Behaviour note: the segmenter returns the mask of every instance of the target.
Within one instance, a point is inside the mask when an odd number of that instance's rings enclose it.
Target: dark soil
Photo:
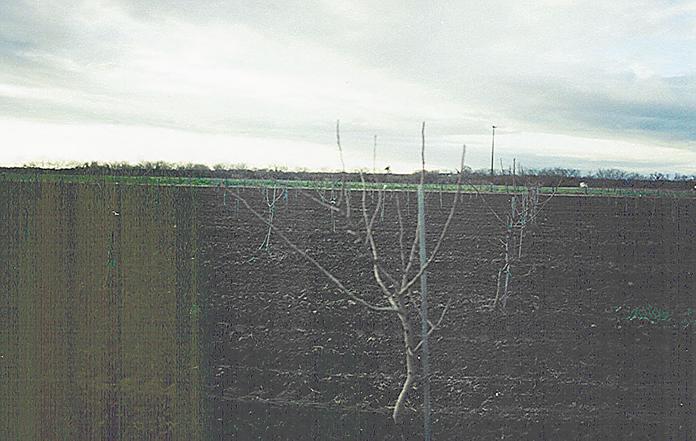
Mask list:
[[[695,327],[677,321],[696,305],[694,297],[696,261],[696,202],[686,199],[554,197],[524,237],[521,264],[513,267],[512,294],[504,312],[491,310],[502,249],[503,229],[477,195],[465,195],[442,249],[429,274],[431,313],[435,318],[449,297],[454,298],[442,326],[431,338],[432,394],[435,439],[518,440],[687,440],[696,437],[695,408],[696,373],[692,345]],[[272,234],[270,249],[260,249],[267,228],[220,189],[199,189],[201,290],[205,293],[206,335],[211,339],[209,380],[218,440],[400,440],[389,414],[405,375],[400,328],[395,315],[368,311],[343,297],[326,278]],[[295,189],[277,203],[274,223],[351,288],[368,299],[379,300],[367,250],[347,233],[342,221]],[[414,233],[416,194],[389,192],[384,217],[378,215],[377,239],[388,268],[399,259],[395,198],[400,197],[410,236]],[[452,194],[427,194],[428,246],[431,250],[449,210]],[[626,319],[631,309],[649,304],[668,310],[675,319],[662,323]],[[410,418],[406,439],[422,439],[419,385],[409,398]],[[267,210],[262,189],[245,189],[240,192],[257,210]],[[501,195],[486,197],[495,210],[504,214],[510,197]],[[356,193],[353,207],[360,204]]]

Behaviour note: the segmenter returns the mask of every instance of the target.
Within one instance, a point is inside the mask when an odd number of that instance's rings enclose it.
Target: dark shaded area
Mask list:
[[[692,345],[695,325],[686,323],[694,301],[696,258],[696,206],[694,200],[680,199],[554,197],[524,239],[522,265],[513,268],[512,293],[505,313],[490,311],[500,261],[502,230],[476,195],[465,195],[444,247],[429,276],[432,315],[436,315],[450,295],[454,300],[449,314],[431,341],[432,387],[435,439],[634,440],[691,439],[696,435],[694,389],[696,374]],[[389,414],[405,372],[399,328],[396,317],[367,311],[343,298],[321,274],[272,236],[270,251],[259,249],[267,229],[219,189],[199,189],[201,287],[208,297],[206,334],[210,336],[210,394],[214,402],[213,438],[231,440],[396,440]],[[366,250],[346,233],[341,221],[294,189],[276,207],[275,224],[352,288],[368,298],[379,299]],[[385,214],[378,217],[377,238],[388,268],[399,258],[394,197],[400,197],[410,236],[415,230],[415,193],[388,192]],[[429,249],[447,215],[452,194],[427,194]],[[674,320],[662,323],[626,319],[631,308],[649,304],[671,311]],[[408,399],[411,412],[408,439],[420,440],[419,390]],[[259,211],[266,210],[263,189],[236,189]],[[509,204],[508,196],[486,196],[501,214]]]
[[[3,182],[0,188],[0,319],[0,439],[397,440],[389,414],[404,376],[401,335],[396,317],[367,311],[340,296],[328,281],[272,234],[269,250],[261,249],[267,229],[220,188],[129,186],[106,183],[83,184]],[[555,196],[524,238],[522,263],[513,267],[512,294],[504,313],[490,311],[501,256],[503,232],[479,197],[465,194],[446,243],[430,274],[431,310],[435,317],[450,296],[454,299],[448,316],[431,341],[435,439],[483,439],[686,440],[695,437],[694,400],[695,368],[692,341],[695,331],[696,201],[689,199]],[[346,231],[344,222],[297,190],[288,190],[277,201],[274,223],[363,297],[379,301],[367,250]],[[384,213],[377,213],[377,238],[387,269],[399,261],[395,198],[400,198],[409,237],[415,232],[415,193],[388,191]],[[430,250],[449,210],[452,193],[428,193],[428,246]],[[409,399],[408,439],[420,440],[419,385]],[[670,313],[667,321],[628,320],[635,308],[649,305]],[[268,210],[263,189],[234,188],[262,213]],[[487,195],[489,203],[502,214],[510,202],[506,195]],[[337,196],[328,190],[311,192],[317,198]]]
[[[207,366],[200,356],[199,315],[192,313],[198,300],[196,203],[191,188],[119,185],[96,181],[90,184],[0,182],[0,374],[0,440],[205,440],[207,424],[200,383]]]

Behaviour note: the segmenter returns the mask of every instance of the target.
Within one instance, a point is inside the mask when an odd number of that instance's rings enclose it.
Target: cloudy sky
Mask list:
[[[432,169],[454,169],[462,142],[469,146],[468,164],[476,169],[490,166],[491,124],[497,124],[496,151],[507,165],[515,158],[526,167],[560,166],[590,170],[606,166],[630,170],[696,173],[696,1],[648,0],[581,1],[560,0],[414,1],[370,1],[286,0],[273,2],[228,0],[0,0],[0,164],[9,165],[37,161],[131,161],[156,160],[319,169],[340,169],[334,138],[334,122],[340,118],[347,169],[372,168],[373,135],[377,135],[377,167],[409,172],[419,167],[420,121],[427,121],[428,164]]]

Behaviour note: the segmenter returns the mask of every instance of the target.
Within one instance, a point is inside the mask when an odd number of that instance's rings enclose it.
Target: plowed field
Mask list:
[[[696,204],[694,199],[557,196],[550,200],[524,238],[520,264],[512,268],[511,295],[504,312],[491,310],[502,251],[503,230],[479,196],[465,194],[440,254],[429,271],[430,306],[434,317],[450,296],[453,300],[442,326],[431,338],[432,393],[435,439],[641,440],[692,439],[696,434],[696,370],[692,340],[695,333],[691,309],[696,309]],[[206,330],[211,370],[209,388],[214,404],[213,429],[225,440],[400,440],[388,416],[405,374],[399,323],[388,313],[370,312],[341,296],[329,281],[272,233],[269,249],[261,247],[268,229],[220,189],[203,189],[198,192],[200,285],[206,296]],[[341,220],[297,190],[291,190],[277,202],[273,223],[353,289],[370,299],[379,299],[366,248],[347,233]],[[416,216],[415,193],[388,192],[384,214],[377,215],[377,240],[387,268],[399,259],[395,198],[400,198],[409,236],[413,234]],[[428,248],[432,248],[449,210],[452,194],[427,194]],[[420,439],[420,397],[418,388],[409,398],[410,422],[409,439]],[[631,310],[651,305],[671,314],[665,321],[628,320]],[[268,212],[263,189],[240,189],[241,194],[258,210]],[[510,205],[508,195],[490,195],[487,202],[500,214]]]

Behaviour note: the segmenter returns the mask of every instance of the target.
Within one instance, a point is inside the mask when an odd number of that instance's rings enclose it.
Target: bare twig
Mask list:
[[[340,208],[338,203],[334,204],[327,203],[326,201],[316,197],[311,193],[300,188],[296,190],[304,196],[310,199],[314,202],[331,211],[339,213],[341,212]]]
[[[408,275],[412,268],[415,261],[415,257],[418,244],[418,224],[416,223],[415,229],[414,236],[406,265],[402,273],[402,281],[401,285],[402,289],[408,282]],[[408,197],[408,194],[405,195]]]
[[[398,285],[382,264],[375,234],[375,230],[377,215],[384,213],[385,201],[385,187],[376,191],[377,201],[368,211],[367,196],[367,187],[364,177],[360,175],[362,186],[361,203],[362,215],[352,219],[350,185],[346,182],[344,162],[340,136],[340,121],[336,121],[336,141],[342,165],[341,185],[338,203],[334,203],[334,197],[328,204],[324,194],[314,195],[309,192],[300,192],[329,210],[331,214],[342,213],[345,217],[351,233],[356,236],[356,243],[362,243],[369,247],[372,262],[373,276],[385,299],[373,304],[347,288],[342,282],[306,251],[294,244],[285,233],[276,227],[253,208],[241,195],[230,192],[230,195],[243,204],[254,216],[260,220],[295,252],[315,267],[337,287],[347,297],[371,310],[395,312],[401,324],[406,362],[406,377],[394,407],[392,417],[397,424],[401,424],[406,404],[406,397],[412,388],[415,380],[416,370],[416,362],[415,351],[426,346],[427,337],[439,328],[449,308],[451,296],[435,324],[424,317],[423,340],[416,345],[414,341],[414,331],[409,309],[417,304],[406,299],[405,295],[410,295],[410,289],[424,274],[429,265],[436,259],[453,218],[460,198],[464,169],[466,146],[462,149],[461,166],[451,210],[428,260],[423,263],[414,276],[408,277],[414,265],[416,247],[420,244],[419,231],[424,233],[423,225],[417,224],[410,252],[407,256],[404,244],[405,230],[400,197],[396,195],[397,212],[399,227],[399,242],[402,276]],[[421,128],[421,186],[425,181],[425,122]],[[426,312],[421,312],[422,316],[427,316]]]
[[[503,271],[506,269],[505,264],[501,269],[500,267],[497,277],[496,290],[496,294],[493,303],[493,308],[494,310],[497,306],[500,296],[500,282]]]
[[[535,211],[532,215],[530,219],[530,221],[534,221],[536,218],[541,212],[547,203],[555,196],[556,196],[558,187],[561,185],[563,178],[561,177],[558,183],[553,189],[551,195],[547,197],[544,201]]]
[[[264,194],[265,200],[269,210],[268,219],[269,224],[272,224],[274,219],[275,213],[275,203],[283,197],[284,191],[277,195],[277,189],[274,184],[273,189],[273,198],[269,197],[269,193],[268,188],[264,189]],[[271,233],[271,229],[269,226],[265,239],[259,247],[261,249],[269,250],[270,246]]]
[[[498,214],[492,207],[484,196],[479,190],[477,186],[472,183],[471,180],[467,180],[467,185],[471,186],[475,191],[479,197],[483,200],[484,204],[495,217],[502,225],[506,225],[506,223]]]
[[[437,256],[450,225],[456,211],[461,190],[461,185],[463,177],[464,165],[466,150],[466,145],[464,145],[462,151],[460,174],[457,181],[457,185],[453,200],[451,209],[434,248],[425,264],[421,267],[414,277],[410,279],[407,283],[400,288],[399,295],[401,295],[407,291],[410,287],[418,281],[421,276]]]
[[[377,205],[371,219],[368,219],[368,216],[366,202],[366,189],[363,175],[360,173],[361,180],[363,185],[362,196],[362,212],[366,230],[365,235],[365,240],[369,245],[372,253],[373,269],[374,278],[385,296],[385,297],[389,298],[393,297],[393,293],[389,291],[389,290],[382,278],[381,273],[384,272],[379,265],[379,255],[372,228],[375,218],[383,199],[383,195],[382,191],[378,192],[378,196]]]
[[[343,152],[341,144],[340,133],[340,120],[336,120],[336,140],[339,152],[341,164],[342,164],[342,173],[344,173],[345,175],[346,169],[345,164],[343,156]]]
[[[394,306],[376,306],[357,296],[329,271],[326,268],[300,248],[279,229],[267,221],[263,216],[250,206],[246,200],[241,196],[230,191],[229,194],[240,201],[251,213],[269,227],[285,242],[297,253],[313,265],[332,282],[339,288],[339,290],[356,302],[372,310],[379,311],[395,311]]]
[[[558,185],[553,188],[553,192],[544,202],[541,206],[537,206],[538,190],[533,188],[528,190],[527,194],[521,199],[521,207],[519,210],[516,205],[516,196],[512,195],[510,212],[505,223],[505,240],[499,240],[503,246],[504,263],[498,273],[496,287],[496,294],[493,303],[494,310],[501,303],[503,309],[505,308],[507,300],[509,297],[509,284],[512,277],[512,266],[519,264],[522,258],[522,247],[525,231],[528,224],[535,221],[536,217],[541,213],[544,207],[557,193],[557,188],[561,185],[562,177]],[[514,248],[514,241],[515,237],[513,229],[519,228],[519,241],[517,244],[516,258],[511,252],[511,248]],[[501,294],[501,280],[503,273],[505,276]],[[495,211],[491,209],[498,219],[502,220]]]
[[[452,300],[452,297],[449,297],[447,302],[439,318],[435,324],[434,324],[428,320],[428,325],[429,323],[430,328],[427,334],[426,338],[430,336],[440,325],[444,318],[448,310]],[[417,352],[421,346],[424,340],[422,340],[414,347],[413,352]]]
[[[414,237],[409,254],[408,260],[406,265],[403,269],[402,276],[402,281],[400,291],[400,295],[407,291],[408,279],[408,275],[415,261],[415,255],[419,240],[418,233],[419,225],[416,223],[416,230],[414,234]],[[423,186],[425,178],[425,120],[421,127],[421,162],[420,185]]]
[[[399,194],[396,194],[396,200],[397,216],[399,227],[399,247],[401,262],[401,269],[402,273],[405,272],[406,266],[406,260],[405,255],[404,242],[403,244],[405,230],[404,229],[403,220],[401,211],[400,200]]]

